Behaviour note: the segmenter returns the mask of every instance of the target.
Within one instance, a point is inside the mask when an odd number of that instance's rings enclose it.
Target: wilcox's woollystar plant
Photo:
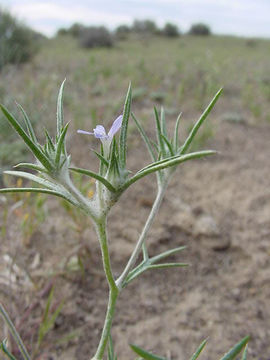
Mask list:
[[[23,108],[19,105],[25,124],[26,131],[9,111],[1,104],[1,109],[6,118],[34,155],[36,159],[36,163],[20,163],[15,167],[37,171],[37,175],[24,171],[5,171],[6,174],[24,178],[36,183],[40,187],[28,187],[0,189],[0,193],[25,192],[34,192],[50,194],[63,198],[91,218],[95,228],[100,245],[104,270],[109,289],[108,305],[103,328],[98,347],[93,355],[89,348],[89,359],[96,360],[103,360],[107,348],[107,359],[116,360],[111,337],[111,330],[117,299],[119,295],[130,282],[146,271],[155,269],[183,267],[188,264],[176,262],[166,262],[166,258],[183,250],[184,246],[169,250],[151,257],[149,256],[146,238],[154,218],[157,213],[169,182],[178,165],[186,161],[212,155],[216,152],[209,150],[194,152],[187,152],[197,132],[212,109],[220,95],[222,90],[217,93],[207,108],[194,126],[184,142],[180,144],[178,134],[180,115],[177,119],[172,138],[167,132],[165,113],[163,109],[159,112],[154,109],[157,140],[154,142],[149,139],[140,123],[132,113],[132,117],[147,147],[152,162],[132,175],[128,169],[126,161],[127,149],[127,134],[131,111],[131,86],[128,90],[122,114],[115,120],[107,134],[102,125],[97,125],[93,132],[78,130],[78,133],[94,135],[100,142],[100,152],[95,152],[99,160],[99,173],[87,169],[83,169],[71,166],[71,162],[66,147],[66,136],[68,125],[64,125],[63,114],[63,83],[60,89],[57,104],[57,123],[56,134],[53,139],[45,129],[46,142],[42,146],[38,141],[30,121]],[[111,261],[108,245],[107,224],[107,218],[110,210],[124,192],[134,183],[151,173],[155,173],[157,182],[157,194],[151,210],[137,242],[120,276],[116,278],[112,270]],[[84,196],[73,183],[71,175],[72,171],[96,179],[96,187],[94,196],[90,199]],[[31,359],[19,335],[2,305],[0,305],[0,312],[19,347],[22,355],[25,360]],[[224,360],[234,359],[247,344],[248,336],[237,344],[224,356]],[[134,345],[131,345],[132,350],[143,359],[166,360],[150,353]],[[2,341],[1,350],[11,359],[15,359],[8,349],[6,341]],[[191,359],[196,360],[207,341],[203,341]],[[246,358],[246,348],[242,359]],[[138,261],[140,254],[142,260]],[[116,138],[120,131],[119,139]]]

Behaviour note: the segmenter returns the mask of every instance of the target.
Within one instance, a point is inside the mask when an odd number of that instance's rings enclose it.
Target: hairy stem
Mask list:
[[[102,254],[103,265],[106,277],[110,290],[109,294],[109,298],[105,320],[102,333],[98,347],[95,355],[91,360],[102,360],[110,333],[115,307],[116,302],[119,292],[114,279],[111,267],[109,254],[107,237],[106,232],[106,217],[105,217],[100,219],[100,220],[96,222],[96,229],[100,243]]]
[[[123,272],[118,279],[117,278],[116,285],[120,291],[126,278],[129,273],[133,267],[143,247],[143,252],[145,260],[146,259],[148,255],[147,254],[145,244],[145,239],[156,215],[158,211],[164,196],[165,191],[167,187],[168,179],[165,180],[159,187],[156,198],[150,213],[142,231],[138,241],[135,247]]]
[[[103,328],[102,333],[98,347],[98,348],[95,355],[91,360],[102,360],[106,347],[110,333],[114,314],[115,307],[118,295],[118,291],[117,288],[115,289],[110,291],[109,295],[109,299],[107,309],[105,320]]]

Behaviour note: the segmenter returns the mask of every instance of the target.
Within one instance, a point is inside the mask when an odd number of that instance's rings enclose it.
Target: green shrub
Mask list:
[[[194,35],[205,36],[211,35],[211,31],[209,26],[205,24],[201,23],[196,23],[198,24],[193,24],[190,29],[189,32],[190,35]]]
[[[23,24],[21,23],[10,14],[6,10],[0,9],[0,69],[5,65],[9,63],[16,64],[28,61],[37,50],[38,38],[42,36],[38,34]]]
[[[84,31],[85,27],[85,26],[79,23],[75,23],[67,30],[69,34],[76,38],[80,37],[82,32]]]
[[[113,46],[113,38],[111,34],[106,28],[102,26],[98,27],[94,27],[90,26],[92,27],[87,27],[83,28],[80,34],[80,42],[81,46],[86,48],[101,47],[109,47]]]
[[[162,31],[162,33],[164,36],[171,37],[176,37],[180,35],[179,30],[177,26],[177,25],[170,23],[166,23]]]
[[[59,36],[71,35],[72,36],[76,38],[79,38],[82,32],[85,28],[85,26],[79,23],[74,23],[68,28],[61,28],[58,30],[56,35]]]
[[[123,40],[127,38],[131,31],[130,27],[126,25],[119,25],[115,30],[115,34],[118,39]]]
[[[56,34],[56,36],[63,36],[68,35],[68,29],[64,28],[59,28]]]
[[[158,32],[158,29],[154,21],[147,19],[145,20],[134,20],[132,27],[132,31],[136,33],[143,34],[154,34]]]

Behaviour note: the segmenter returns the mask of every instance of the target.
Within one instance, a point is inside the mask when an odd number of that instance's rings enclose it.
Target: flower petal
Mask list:
[[[82,130],[77,130],[77,133],[90,135],[94,135],[94,133],[92,132],[90,132]]]
[[[109,136],[106,133],[105,128],[101,125],[97,125],[95,129],[93,130],[94,132],[94,136],[97,138],[102,139],[106,138],[105,139]]]
[[[116,120],[113,123],[111,127],[111,128],[108,133],[108,137],[112,139],[113,137],[121,127],[122,123],[123,116],[121,115],[119,116],[118,116]]]

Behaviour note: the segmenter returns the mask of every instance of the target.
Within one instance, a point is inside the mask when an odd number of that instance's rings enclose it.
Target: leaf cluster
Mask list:
[[[247,358],[247,344],[251,337],[247,336],[246,336],[239,342],[228,351],[220,360],[235,360],[239,354],[243,351],[242,355],[241,360],[246,360]],[[130,346],[133,351],[143,359],[148,360],[168,360],[168,359],[153,354],[135,345],[131,344]],[[198,358],[205,346],[208,340],[204,340],[200,345],[193,355],[189,360],[194,360],[198,359]]]

